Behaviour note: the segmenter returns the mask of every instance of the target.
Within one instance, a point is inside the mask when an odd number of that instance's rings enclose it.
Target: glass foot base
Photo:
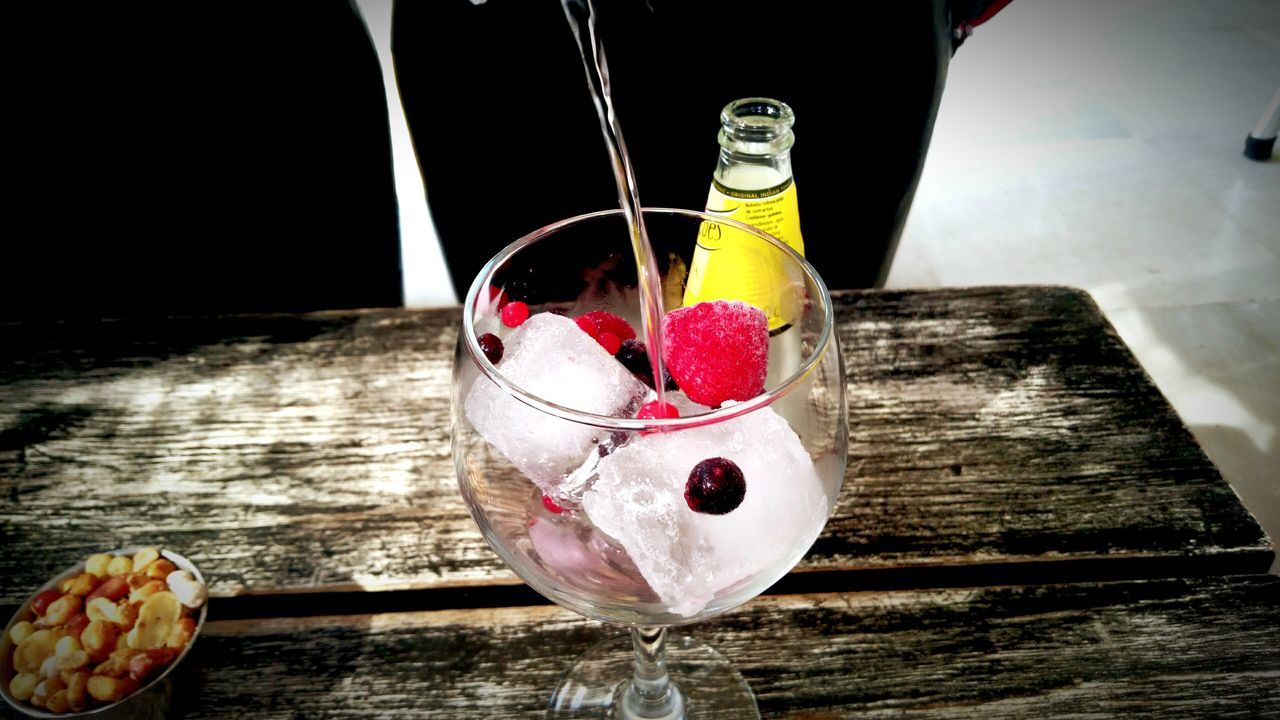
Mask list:
[[[723,655],[706,645],[687,636],[673,635],[668,637],[666,653],[668,672],[683,696],[683,716],[677,715],[672,720],[758,720],[760,716],[750,687],[742,676]],[[547,716],[551,720],[586,719],[623,720],[615,706],[632,674],[635,654],[630,636],[622,635],[599,643],[581,655],[563,677],[551,696]]]

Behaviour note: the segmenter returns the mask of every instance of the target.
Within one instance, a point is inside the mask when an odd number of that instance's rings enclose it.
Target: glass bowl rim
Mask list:
[[[487,358],[479,348],[474,322],[479,294],[487,288],[494,270],[518,251],[565,227],[599,218],[624,215],[622,209],[613,209],[586,213],[554,222],[527,234],[506,246],[484,265],[471,284],[462,307],[462,337],[469,357],[486,377],[521,402],[541,412],[567,421],[612,431],[672,431],[719,423],[767,406],[790,392],[807,378],[826,355],[834,337],[834,313],[831,296],[823,280],[807,260],[784,242],[754,227],[732,219],[701,211],[660,207],[643,207],[640,212],[645,215],[673,215],[720,222],[759,237],[793,258],[819,293],[824,310],[822,331],[812,351],[795,373],[775,386],[746,401],[728,403],[710,412],[687,417],[651,419],[625,418],[589,413],[549,402],[511,382]]]

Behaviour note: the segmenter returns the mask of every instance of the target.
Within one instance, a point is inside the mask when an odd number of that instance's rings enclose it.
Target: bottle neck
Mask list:
[[[766,155],[749,155],[738,153],[722,148],[719,157],[714,175],[716,181],[730,188],[753,191],[762,190],[780,185],[792,178],[792,168],[789,151]]]
[[[747,98],[729,103],[721,112],[721,126],[718,139],[721,148],[714,178],[725,186],[741,190],[761,190],[783,184],[792,177],[790,149],[794,143],[794,135],[791,129],[794,122],[794,115],[790,107],[779,101],[766,98]]]

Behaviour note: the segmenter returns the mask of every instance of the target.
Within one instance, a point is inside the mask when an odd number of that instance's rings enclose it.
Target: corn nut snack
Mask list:
[[[9,692],[16,700],[51,713],[78,712],[122,700],[167,668],[191,641],[197,627],[196,612],[207,600],[207,588],[152,547],[145,547],[131,556],[101,553],[88,556],[83,572],[62,581],[57,588],[40,593],[30,602],[34,620],[15,623],[8,632],[14,647],[12,660],[14,675],[7,679]]]

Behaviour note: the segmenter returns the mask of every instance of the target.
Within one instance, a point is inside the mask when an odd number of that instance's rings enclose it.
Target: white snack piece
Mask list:
[[[198,609],[207,601],[207,588],[203,583],[197,582],[187,570],[177,570],[168,574],[165,581],[169,589],[176,597],[181,604],[189,608]]]
[[[644,397],[647,388],[570,318],[545,312],[532,315],[506,339],[500,369],[507,380],[541,399],[575,410],[610,416],[623,416]],[[484,438],[545,492],[555,496],[565,475],[580,467],[607,431],[561,420],[524,404],[483,376],[477,379],[463,404],[466,417]]]
[[[814,542],[828,515],[828,498],[815,467],[794,431],[780,415],[766,407],[715,425],[673,432],[642,435],[600,461],[598,478],[584,495],[582,505],[595,527],[621,543],[649,585],[671,612],[688,617],[698,614],[720,592],[764,571],[783,571]],[[698,462],[712,457],[723,457],[740,466],[747,490],[740,506],[725,515],[698,514],[689,508],[683,495],[689,474]]]

